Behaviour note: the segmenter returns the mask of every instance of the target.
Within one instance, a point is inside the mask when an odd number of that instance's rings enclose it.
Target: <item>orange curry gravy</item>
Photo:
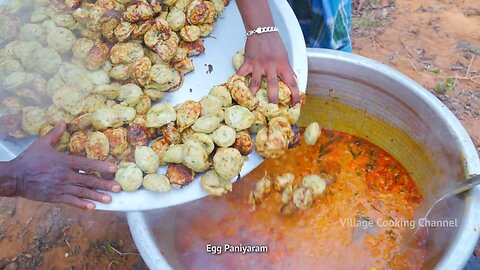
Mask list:
[[[234,192],[225,197],[211,197],[192,203],[176,212],[176,248],[178,261],[186,269],[420,269],[427,251],[420,243],[416,249],[408,252],[400,252],[401,235],[407,228],[386,222],[387,220],[410,220],[422,198],[417,187],[401,164],[383,150],[372,144],[355,136],[335,131],[323,130],[317,144],[313,146],[303,145],[303,138],[299,147],[289,150],[288,154],[276,160],[267,160],[257,169],[234,185]],[[271,174],[294,173],[298,184],[304,175],[326,173],[334,177],[322,196],[316,199],[312,208],[287,216],[280,215],[281,196],[273,190],[269,197],[253,211],[247,202],[248,194],[265,172]],[[206,252],[206,245],[268,245],[268,253],[246,254],[224,252],[220,255],[213,255]],[[358,221],[366,222],[371,221],[376,224],[364,229],[356,225]],[[377,221],[383,224],[377,225]]]

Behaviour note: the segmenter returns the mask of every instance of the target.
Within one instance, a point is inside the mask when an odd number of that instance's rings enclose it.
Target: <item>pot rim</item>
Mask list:
[[[463,163],[465,175],[480,174],[480,159],[475,147],[469,135],[461,123],[451,111],[438,99],[431,93],[412,79],[392,68],[374,60],[354,54],[325,49],[309,48],[307,54],[309,60],[313,58],[320,58],[325,60],[340,61],[346,64],[353,65],[375,72],[385,74],[408,89],[430,108],[450,129],[451,133],[458,139],[457,144],[464,159]],[[455,233],[453,240],[442,258],[435,267],[435,269],[463,269],[470,257],[478,241],[480,230],[480,206],[474,203],[480,201],[480,186],[478,186],[465,193],[465,209],[460,225]],[[463,258],[458,254],[464,254]]]
[[[476,150],[472,141],[464,127],[451,111],[431,93],[414,81],[396,70],[378,62],[358,55],[338,51],[323,49],[307,49],[307,55],[309,60],[315,58],[326,59],[334,61],[340,61],[346,64],[355,65],[373,72],[379,72],[388,76],[408,89],[422,101],[450,128],[453,135],[458,139],[457,143],[461,152],[465,159],[464,167],[466,175],[475,174],[480,174],[480,160]],[[451,244],[435,267],[435,269],[463,269],[471,255],[479,237],[480,229],[480,207],[473,203],[480,200],[480,187],[476,187],[465,194],[465,202],[464,215]],[[150,229],[145,219],[145,215],[141,212],[129,212],[127,216],[130,229],[135,242],[146,264],[153,269],[172,269],[166,259],[162,256]]]

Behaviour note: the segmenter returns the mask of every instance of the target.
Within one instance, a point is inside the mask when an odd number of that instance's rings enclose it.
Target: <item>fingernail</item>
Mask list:
[[[87,208],[88,210],[92,210],[95,209],[95,204],[87,204]]]
[[[111,201],[111,198],[108,196],[103,196],[102,199],[102,201],[107,203]]]
[[[109,169],[110,172],[116,172],[116,166],[110,166]]]
[[[112,189],[113,192],[120,192],[121,191],[121,187],[117,185],[115,186],[113,186]]]

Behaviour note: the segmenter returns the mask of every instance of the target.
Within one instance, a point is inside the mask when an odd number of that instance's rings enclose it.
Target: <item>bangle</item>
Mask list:
[[[255,34],[261,35],[259,34],[274,32],[278,32],[278,28],[275,26],[270,26],[268,27],[259,27],[253,30],[247,31],[246,33],[246,37],[249,37]]]

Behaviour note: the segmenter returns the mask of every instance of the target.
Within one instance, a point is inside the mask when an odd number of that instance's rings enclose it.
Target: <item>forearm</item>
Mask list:
[[[274,26],[274,22],[269,5],[267,0],[237,0],[236,2],[242,17],[245,27],[247,31],[255,29],[259,27],[263,27]]]
[[[278,103],[278,79],[280,78],[290,88],[292,95],[292,103],[296,104],[300,102],[300,95],[297,85],[295,73],[290,65],[287,52],[280,36],[278,32],[274,31],[249,36],[246,41],[245,48],[244,61],[237,71],[238,76],[250,76],[250,89],[253,95],[259,90],[262,81],[265,77],[267,81],[267,89],[269,101],[273,103]],[[237,0],[236,2],[242,17],[247,32],[262,27],[271,27],[275,25],[268,0]]]
[[[13,166],[12,162],[0,162],[0,197],[12,197],[16,195],[16,185],[17,183],[15,175],[15,169]]]

